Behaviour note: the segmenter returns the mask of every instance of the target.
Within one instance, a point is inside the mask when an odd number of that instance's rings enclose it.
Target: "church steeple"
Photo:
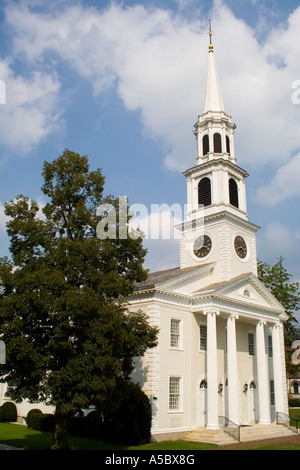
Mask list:
[[[217,73],[214,55],[214,51],[212,41],[211,19],[209,20],[209,34],[210,38],[209,53],[209,59],[207,79],[204,105],[203,114],[210,111],[221,112],[225,112],[224,107],[222,95]]]
[[[234,151],[234,131],[236,127],[231,121],[231,117],[225,113],[225,109],[216,67],[215,60],[214,47],[212,43],[212,38],[211,21],[210,19],[209,37],[210,35],[209,53],[208,68],[203,113],[198,117],[198,121],[195,125],[195,129],[194,133],[197,140],[197,164],[201,164],[205,161],[221,157],[235,163],[236,161]]]
[[[214,47],[212,41],[211,21],[208,35],[210,36],[207,80],[203,112],[198,118],[194,131],[197,141],[197,154],[196,165],[184,172],[187,182],[187,201],[188,211],[186,215],[186,220],[180,227],[182,232],[181,245],[181,268],[210,263],[214,266],[211,276],[211,282],[217,282],[224,281],[246,272],[257,273],[256,249],[255,233],[259,228],[248,221],[245,180],[248,176],[247,172],[236,164],[234,145],[234,133],[236,126],[231,122],[231,118],[225,111],[220,85],[216,69]]]

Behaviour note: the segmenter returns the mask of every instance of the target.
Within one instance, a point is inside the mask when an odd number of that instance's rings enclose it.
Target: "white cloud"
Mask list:
[[[204,50],[207,40],[207,35],[199,37],[196,30],[199,26],[199,21],[189,25],[182,17],[173,17],[170,12],[160,9],[148,11],[141,5],[128,8],[113,5],[102,12],[91,8],[71,7],[58,14],[41,15],[32,13],[26,8],[22,8],[18,5],[7,9],[7,20],[15,30],[14,53],[25,55],[33,64],[42,61],[45,53],[49,50],[53,50],[82,76],[92,83],[95,95],[103,92],[114,85],[128,110],[141,110],[145,130],[155,139],[160,139],[170,156],[166,158],[170,166],[176,168],[180,166],[184,168],[189,154],[194,154],[194,145],[191,127],[202,107],[202,98],[200,90],[204,87],[206,70],[201,77],[200,60],[194,60],[200,50]]]
[[[9,217],[7,216],[6,215],[4,211],[5,211],[5,209],[4,205],[0,202],[0,234],[2,231],[2,233],[6,232],[6,225],[9,220]]]
[[[11,219],[10,217],[5,214],[5,204],[4,204],[0,202],[0,233],[5,233],[6,231],[6,225]],[[37,218],[41,220],[45,220],[45,216],[43,212],[43,208],[44,208],[46,204],[42,196],[39,196],[36,201],[38,205],[39,209],[37,213]],[[32,201],[29,198],[28,203],[30,205]]]
[[[7,21],[14,31],[14,48],[16,54],[21,54],[34,64],[45,64],[48,51],[53,51],[92,84],[95,94],[104,93],[109,87],[115,87],[127,110],[141,110],[144,129],[164,146],[166,167],[181,171],[195,162],[196,155],[192,126],[202,111],[208,56],[207,17],[199,20],[196,9],[194,20],[188,20],[181,16],[159,8],[147,9],[141,5],[126,7],[114,4],[103,10],[79,6],[68,6],[43,14],[31,12],[27,7],[11,4],[6,10]],[[300,48],[300,6],[289,18],[288,28],[273,30],[263,46],[258,43],[253,30],[240,19],[236,18],[221,0],[215,0],[213,15],[214,40],[216,57],[225,104],[226,111],[233,115],[233,121],[237,123],[236,144],[238,160],[249,165],[259,165],[276,160],[279,166],[285,164],[290,156],[300,145],[298,122],[299,109],[291,103],[291,85],[297,77]]]
[[[129,224],[129,228],[135,230],[139,230],[144,234],[144,238],[153,240],[164,239],[169,240],[173,239],[180,240],[180,232],[176,228],[176,226],[182,223],[186,217],[186,208],[181,206],[180,204],[174,204],[170,206],[167,204],[152,204],[149,212],[148,209],[144,204],[134,204],[130,206],[129,211],[132,216]]]
[[[131,212],[135,215],[130,223],[130,228],[135,230],[139,229],[143,234],[144,238],[143,245],[148,251],[145,262],[145,267],[151,271],[164,270],[175,266],[179,266],[180,262],[180,233],[175,227],[183,221],[185,216],[185,209],[176,204],[169,206],[163,204],[158,206],[152,205],[150,213],[145,205],[138,204],[131,205]]]
[[[300,196],[300,152],[286,164],[279,168],[275,176],[271,182],[264,186],[258,189],[257,198],[261,203],[271,206],[274,206],[286,199]]]
[[[59,82],[55,74],[50,74],[38,71],[34,72],[27,78],[15,75],[8,61],[6,60],[0,60],[0,76],[6,86],[6,104],[1,105],[0,120],[0,137],[1,143],[21,154],[25,154],[57,128],[60,118],[58,101],[58,94],[60,86]]]
[[[179,240],[146,240],[143,244],[148,251],[145,261],[145,268],[150,270],[150,272],[153,272],[180,266],[180,244]]]

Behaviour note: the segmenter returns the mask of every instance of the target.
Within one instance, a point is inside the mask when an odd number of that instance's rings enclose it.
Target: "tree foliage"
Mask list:
[[[41,214],[37,203],[22,195],[7,203],[5,211],[9,219],[7,230],[10,240],[11,259],[3,258],[0,263],[0,334],[6,345],[7,363],[1,367],[1,380],[9,382],[11,396],[16,401],[27,399],[33,402],[45,402],[56,407],[55,443],[63,446],[66,442],[66,416],[92,404],[101,405],[120,381],[128,381],[134,365],[133,359],[155,345],[157,330],[149,326],[143,312],[130,313],[120,299],[133,291],[134,283],[144,280],[147,274],[143,267],[145,252],[140,238],[101,240],[96,236],[97,216],[96,211],[98,206],[106,201],[118,208],[118,200],[110,196],[104,197],[104,178],[100,170],[90,171],[87,157],[65,150],[63,154],[51,163],[45,162],[43,171],[44,183],[42,190],[49,199]]]
[[[266,263],[258,262],[258,274],[260,279],[283,306],[285,308],[288,319],[284,325],[285,346],[286,348],[287,370],[291,371],[293,367],[291,364],[291,348],[292,344],[295,340],[297,335],[296,331],[297,321],[294,314],[300,309],[300,286],[298,282],[292,282],[292,275],[288,273],[284,265],[284,257],[279,257],[278,261],[272,266]]]

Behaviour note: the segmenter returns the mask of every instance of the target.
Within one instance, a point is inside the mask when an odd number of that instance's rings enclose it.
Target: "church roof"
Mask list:
[[[195,293],[203,293],[215,291],[222,287],[226,286],[233,283],[238,280],[249,276],[249,274],[246,274],[244,273],[229,280],[224,281],[216,283],[211,284],[195,291]]]
[[[142,290],[146,288],[152,288],[158,285],[158,284],[166,282],[177,278],[185,274],[191,273],[191,272],[200,270],[198,265],[193,267],[185,268],[175,267],[170,269],[149,273],[148,278],[144,281],[140,283],[136,284],[135,291]]]

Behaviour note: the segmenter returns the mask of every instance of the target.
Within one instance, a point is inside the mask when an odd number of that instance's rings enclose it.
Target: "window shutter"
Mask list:
[[[207,135],[206,134],[203,138],[202,144],[203,146],[203,155],[207,155],[208,154],[210,150],[209,141],[209,136]]]
[[[226,136],[226,151],[230,156],[230,140],[228,136]]]
[[[214,134],[214,153],[222,153],[222,149],[221,136],[219,133],[215,133],[217,134]]]
[[[211,204],[211,183],[209,177],[204,177],[206,178],[201,179],[198,186],[198,204],[202,204],[206,206]]]
[[[239,208],[238,189],[238,187],[236,181],[232,178],[230,178],[229,183],[229,192],[230,204],[235,207]]]

